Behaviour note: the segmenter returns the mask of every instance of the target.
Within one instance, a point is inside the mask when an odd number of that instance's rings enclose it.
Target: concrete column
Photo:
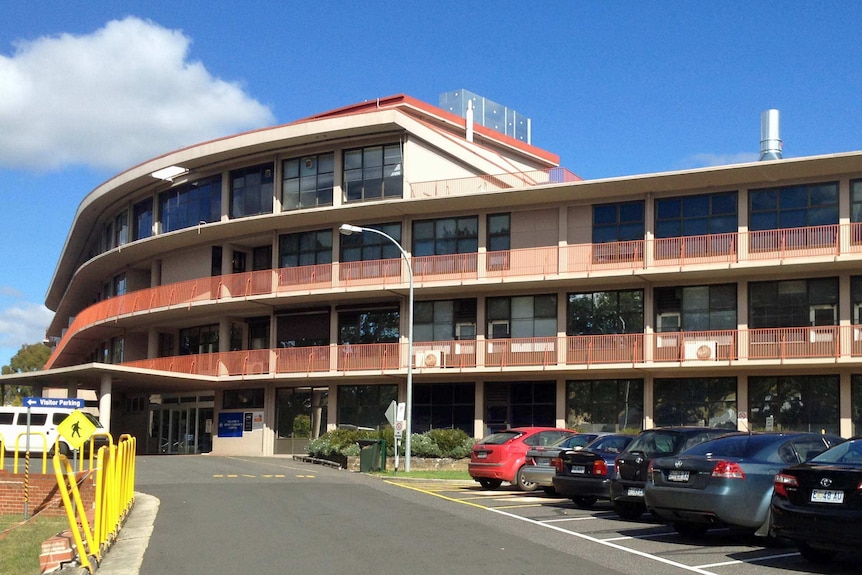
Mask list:
[[[67,397],[70,398],[74,398],[78,397],[78,391],[77,384],[73,382],[70,382],[67,387]]]
[[[846,438],[853,437],[858,431],[854,429],[853,422],[852,405],[852,375],[847,372],[840,373],[839,394],[839,434]]]
[[[103,374],[101,377],[101,382],[99,398],[99,418],[104,428],[110,432],[111,430],[111,418],[112,396],[112,377],[108,374]]]
[[[476,438],[481,438],[485,436],[484,421],[484,381],[477,381],[475,384],[475,396],[474,419],[474,431],[473,436]]]
[[[750,410],[748,384],[748,374],[742,374],[737,379],[737,427],[739,431],[747,432],[751,430],[749,415]]]

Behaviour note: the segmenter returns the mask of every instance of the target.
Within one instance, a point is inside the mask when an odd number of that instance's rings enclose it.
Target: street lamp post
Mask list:
[[[408,346],[405,418],[406,435],[405,446],[405,472],[410,472],[411,466],[412,407],[412,403],[413,337],[414,286],[414,276],[410,258],[399,242],[386,233],[376,229],[357,226],[345,223],[340,226],[339,230],[342,235],[367,232],[379,235],[385,238],[395,245],[400,252],[407,266],[409,277],[408,316]]]

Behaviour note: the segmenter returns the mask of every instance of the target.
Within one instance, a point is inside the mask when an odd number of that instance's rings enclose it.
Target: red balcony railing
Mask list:
[[[634,334],[588,335],[577,336],[419,342],[415,342],[409,355],[407,343],[358,344],[253,350],[170,357],[126,362],[121,365],[169,372],[211,376],[235,376],[326,373],[333,375],[352,372],[392,373],[406,370],[409,360],[419,374],[436,370],[487,368],[538,368],[556,367],[575,370],[601,364],[637,365],[642,367],[670,363],[697,365],[706,368],[749,360],[802,360],[809,359],[862,358],[862,326],[817,326],[811,327]],[[653,357],[646,357],[647,348]]]
[[[745,259],[765,261],[798,257],[820,257],[833,258],[839,255],[862,253],[862,225],[853,223],[841,226],[834,225],[771,231],[606,243],[518,249],[495,252],[412,257],[411,261],[417,286],[440,282],[458,283],[469,280],[542,277],[564,274],[618,273],[623,271],[695,264],[727,264]],[[58,344],[46,366],[52,367],[71,339],[89,327],[131,315],[231,298],[243,298],[265,295],[282,295],[312,291],[367,286],[379,289],[406,286],[409,276],[401,258],[381,260],[317,265],[242,273],[196,279],[135,291],[99,302],[81,311],[75,318]]]

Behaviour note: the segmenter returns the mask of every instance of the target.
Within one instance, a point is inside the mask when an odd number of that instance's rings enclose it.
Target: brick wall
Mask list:
[[[46,515],[55,516],[65,516],[66,512],[63,504],[61,494],[55,474],[30,473],[28,485],[29,499],[29,512],[31,516],[41,512]],[[23,516],[24,510],[24,473],[14,474],[4,470],[0,470],[0,514],[19,514]],[[85,509],[90,510],[94,507],[95,473],[85,472],[78,472],[77,479],[80,493]]]

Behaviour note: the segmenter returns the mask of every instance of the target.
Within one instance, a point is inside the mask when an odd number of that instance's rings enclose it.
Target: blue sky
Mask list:
[[[463,87],[532,117],[533,144],[560,155],[562,165],[589,179],[757,160],[762,110],[779,108],[785,158],[862,150],[862,115],[858,112],[862,85],[862,2],[656,2],[368,1],[364,2],[100,1],[77,2],[8,0],[0,6],[0,271],[0,366],[24,344],[41,341],[52,313],[44,307],[44,297],[79,202],[98,184],[139,162],[186,145],[254,128],[283,123],[346,105],[402,92],[435,105],[440,93]]]

